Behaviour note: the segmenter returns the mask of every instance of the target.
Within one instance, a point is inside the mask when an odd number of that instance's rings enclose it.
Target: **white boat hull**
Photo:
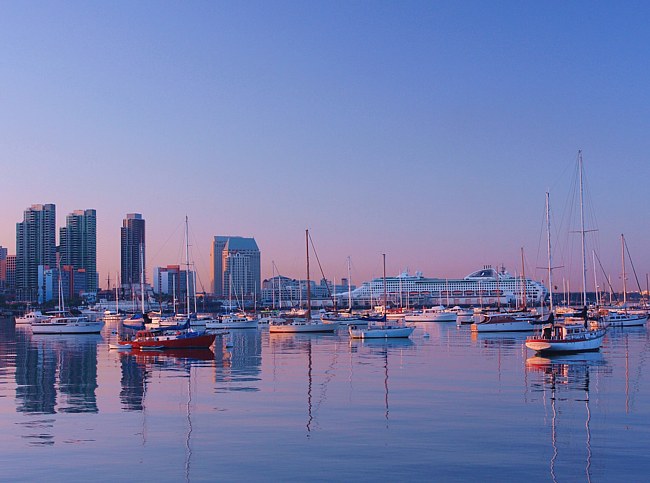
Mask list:
[[[640,326],[645,325],[647,320],[647,316],[643,315],[630,315],[623,317],[606,317],[604,320],[607,325],[614,327],[625,327]]]
[[[15,317],[15,324],[27,325],[31,324],[35,322],[41,322],[48,319],[49,317],[38,312],[31,312],[20,317]]]
[[[404,317],[407,322],[456,322],[457,318],[457,314],[453,312],[442,312],[440,313],[418,314],[407,315]]]
[[[258,324],[256,320],[236,321],[224,321],[212,320],[210,321],[206,321],[205,328],[210,330],[215,329],[254,329],[258,328]]]
[[[531,332],[535,330],[535,326],[526,320],[518,320],[516,321],[488,323],[475,323],[471,325],[471,331],[480,333],[487,332]]]
[[[396,338],[408,338],[414,330],[414,327],[374,327],[358,328],[351,326],[349,328],[349,334],[352,339],[373,339]]]
[[[527,339],[525,345],[530,349],[540,352],[574,352],[598,350],[601,346],[606,331],[602,329],[586,334],[584,338],[564,340],[536,338],[532,337]]]
[[[292,321],[294,322],[277,323],[269,325],[269,333],[322,333],[335,332],[338,327],[339,323],[324,323],[320,321]]]
[[[51,322],[34,323],[31,325],[33,334],[93,334],[100,333],[104,325],[104,321],[80,321],[78,322],[69,322],[65,323]]]

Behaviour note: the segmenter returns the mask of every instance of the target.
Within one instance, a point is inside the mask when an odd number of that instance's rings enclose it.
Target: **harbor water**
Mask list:
[[[650,442],[650,413],[649,340],[647,327],[610,329],[599,352],[541,358],[524,347],[525,334],[475,334],[452,323],[420,323],[409,340],[351,341],[344,330],[336,334],[269,334],[268,329],[230,331],[231,348],[220,335],[212,350],[151,352],[110,351],[115,327],[107,324],[101,335],[33,335],[30,329],[3,318],[0,322],[0,421],[2,436],[3,481],[125,481],[565,481],[645,481],[650,468],[646,455]]]

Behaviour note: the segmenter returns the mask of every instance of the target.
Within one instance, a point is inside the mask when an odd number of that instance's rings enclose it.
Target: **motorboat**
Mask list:
[[[435,306],[437,307],[426,308],[416,312],[411,313],[405,316],[405,320],[408,322],[456,322],[457,318],[457,311],[448,310],[443,306]]]
[[[91,321],[86,316],[73,316],[68,312],[62,311],[58,311],[45,319],[37,321],[31,323],[32,334],[93,334],[100,333],[105,324],[103,320]]]
[[[49,317],[38,310],[34,310],[36,311],[31,311],[26,313],[22,316],[15,318],[15,324],[30,324],[33,322],[37,322],[48,319]]]
[[[641,326],[645,324],[648,318],[647,312],[641,311],[613,310],[609,310],[602,318],[603,323],[609,326],[622,327]]]

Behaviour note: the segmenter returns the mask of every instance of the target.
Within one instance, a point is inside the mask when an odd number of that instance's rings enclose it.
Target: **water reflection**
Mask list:
[[[181,371],[189,376],[192,366],[214,366],[215,354],[211,349],[168,349],[159,351],[141,351],[119,352],[121,371],[121,383],[120,400],[125,411],[144,411],[144,401],[148,382],[155,371]]]
[[[23,337],[17,337],[15,369],[17,411],[22,412],[43,414],[97,412],[96,390],[98,386],[97,381],[97,345],[102,339],[100,335],[35,335],[23,332]]]
[[[606,362],[602,353],[600,351],[542,357],[537,355],[526,359],[526,372],[532,376],[532,390],[541,392],[544,398],[544,404],[550,401],[551,419],[551,440],[552,452],[549,462],[549,470],[552,481],[558,482],[557,472],[560,448],[567,448],[566,460],[575,459],[568,466],[578,465],[581,458],[586,481],[591,481],[591,468],[592,462],[590,393],[593,375],[606,369]],[[579,455],[579,443],[572,453],[570,445],[574,439],[559,440],[569,434],[580,434],[567,429],[583,424],[584,446],[582,459]],[[578,411],[579,406],[584,406],[584,411]],[[566,426],[564,433],[559,429]],[[576,412],[575,418],[570,417]]]
[[[234,329],[229,331],[228,339],[218,337],[215,343],[215,360],[216,364],[215,381],[218,385],[216,391],[258,391],[259,389],[256,383],[260,380],[260,376],[262,360],[262,332],[257,330],[243,329]],[[231,344],[226,344],[227,339]]]
[[[382,370],[384,418],[387,426],[389,421],[390,411],[389,388],[390,390],[390,375],[389,366],[396,363],[399,367],[403,350],[411,350],[415,345],[410,338],[400,339],[396,338],[394,339],[350,339],[349,344],[351,354],[357,354],[361,359],[361,363],[367,363],[363,359],[375,359],[380,358]],[[394,361],[393,358],[398,358],[398,361]]]

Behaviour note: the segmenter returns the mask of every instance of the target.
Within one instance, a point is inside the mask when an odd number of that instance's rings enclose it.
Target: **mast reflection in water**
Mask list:
[[[533,378],[532,385],[534,389],[542,392],[545,405],[549,402],[551,414],[550,421],[552,454],[549,463],[549,470],[552,481],[557,482],[559,476],[563,481],[567,478],[577,478],[578,474],[574,474],[576,465],[570,460],[580,459],[575,453],[580,452],[580,445],[573,446],[573,440],[584,441],[584,477],[591,482],[591,468],[592,464],[590,390],[593,375],[604,370],[606,365],[601,352],[587,352],[583,353],[550,357],[533,356],[526,360],[526,370],[542,377],[541,382]],[[568,462],[562,465],[560,449],[569,454]],[[575,436],[580,434],[579,425],[584,425],[583,437]],[[558,476],[558,465],[562,474]]]

